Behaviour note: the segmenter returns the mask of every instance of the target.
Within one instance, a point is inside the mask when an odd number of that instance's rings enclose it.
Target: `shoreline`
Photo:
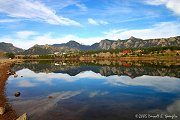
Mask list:
[[[24,61],[24,59],[0,59],[0,65],[5,64],[5,65],[9,64],[20,63]]]
[[[62,60],[77,61],[75,60],[80,61],[87,61],[98,60],[96,61],[100,60],[104,60],[117,61],[125,60],[126,61],[138,61],[138,60],[142,61],[140,60],[145,61],[155,61],[153,60],[159,61],[157,60],[162,61],[176,61],[180,60],[180,56],[144,56],[136,57],[132,56],[122,57],[99,57],[85,56],[82,56],[78,57],[68,57],[64,58],[66,57],[48,58],[44,59],[40,58],[35,58],[19,59],[12,59],[15,60],[19,60],[23,61],[30,60],[38,60],[36,61],[41,60],[60,60],[64,61]]]
[[[15,59],[17,60],[13,59],[15,60],[4,59],[0,59],[0,107],[6,108],[5,109],[5,113],[2,115],[0,115],[0,120],[16,120],[17,116],[18,117],[15,111],[16,110],[13,110],[12,106],[8,104],[8,99],[7,99],[5,91],[6,91],[6,81],[8,80],[9,74],[8,76],[7,71],[11,69],[11,67],[14,63],[21,62],[23,61],[21,60],[19,60]]]

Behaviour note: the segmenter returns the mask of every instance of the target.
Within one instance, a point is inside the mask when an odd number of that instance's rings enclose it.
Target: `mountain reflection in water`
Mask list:
[[[132,78],[134,78],[138,76],[146,75],[155,76],[165,76],[176,77],[180,78],[180,64],[178,65],[168,65],[172,63],[168,63],[167,65],[162,65],[158,63],[150,63],[152,64],[142,63],[126,62],[114,63],[114,64],[107,62],[109,63],[103,64],[104,63],[100,62],[102,64],[93,64],[93,65],[90,63],[84,64],[80,64],[72,63],[64,65],[64,63],[59,64],[55,63],[40,63],[40,64],[37,62],[33,63],[30,63],[22,64],[14,66],[14,70],[16,71],[25,68],[29,69],[35,72],[36,73],[44,72],[47,73],[64,73],[74,76],[84,71],[92,71],[96,73],[100,73],[102,76],[121,75],[126,75]]]
[[[134,66],[104,65],[80,64],[76,65],[72,64],[39,63],[26,63],[14,65],[13,69],[20,76],[16,78],[12,76],[9,77],[7,86],[6,87],[6,93],[10,103],[19,115],[27,112],[31,120],[93,120],[117,120],[121,119],[126,120],[131,120],[136,119],[135,114],[141,113],[148,114],[173,114],[180,115],[180,72],[180,66],[158,66],[150,65]],[[13,97],[15,91],[19,91],[23,94],[18,98]],[[178,116],[177,120],[180,118],[180,116]]]

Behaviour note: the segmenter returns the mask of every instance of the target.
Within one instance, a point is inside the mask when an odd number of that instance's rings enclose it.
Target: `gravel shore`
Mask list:
[[[0,115],[0,120],[16,120],[17,116],[15,111],[13,109],[8,103],[8,99],[7,99],[5,94],[6,82],[9,76],[7,73],[8,70],[10,70],[12,65],[17,62],[21,62],[21,60],[13,59],[15,60],[4,59],[0,59],[0,107],[4,107],[5,109],[5,113],[2,115]]]

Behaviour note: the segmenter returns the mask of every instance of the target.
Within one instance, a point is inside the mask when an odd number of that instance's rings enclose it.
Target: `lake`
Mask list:
[[[12,68],[18,75],[18,77],[10,76],[8,79],[6,87],[6,93],[9,103],[17,113],[19,116],[26,112],[31,120],[124,120],[145,119],[162,120],[167,119],[180,120],[180,65],[173,65],[163,62],[156,63],[138,62],[98,62],[84,63],[63,61],[65,62],[57,61],[44,61],[39,62],[35,61],[33,62],[26,62],[21,64],[17,64]],[[14,94],[17,90],[21,92],[20,97],[15,97]]]

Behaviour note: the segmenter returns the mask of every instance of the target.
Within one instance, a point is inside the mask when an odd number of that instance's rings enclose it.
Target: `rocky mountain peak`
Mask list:
[[[24,50],[20,48],[16,47],[11,43],[0,42],[0,51],[4,52],[17,53],[23,52]]]
[[[135,36],[131,36],[128,40],[133,40],[131,41],[136,40],[142,40],[142,39],[134,37]]]
[[[104,39],[99,42],[109,42],[113,41],[108,39]]]
[[[103,49],[110,49],[111,47],[111,45],[114,41],[106,39],[102,40],[101,40],[99,44],[99,47]]]
[[[132,36],[128,39],[137,39],[133,36]]]
[[[74,45],[79,45],[79,43],[73,40],[70,40],[70,41],[65,44],[69,44]]]
[[[36,44],[32,47],[38,47],[40,45]]]
[[[81,44],[80,44],[77,42],[73,40],[72,40],[68,42],[63,45],[70,47],[71,48],[79,48]]]

